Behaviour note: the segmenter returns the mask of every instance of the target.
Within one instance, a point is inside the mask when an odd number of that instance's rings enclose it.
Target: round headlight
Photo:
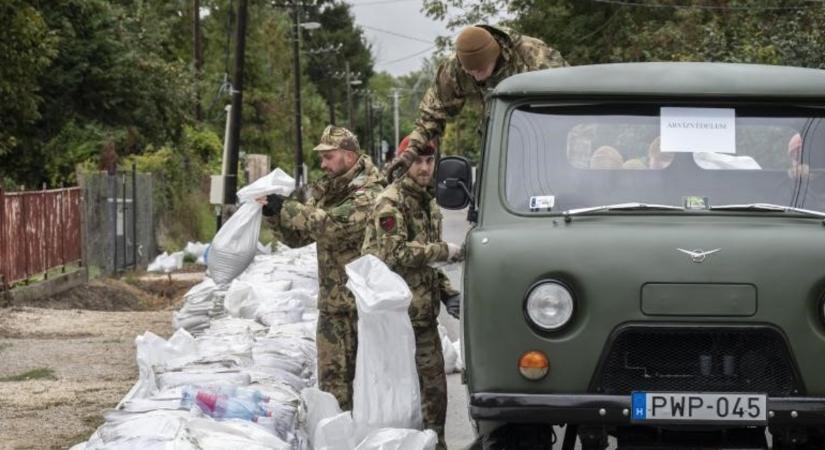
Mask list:
[[[535,286],[528,295],[526,306],[527,315],[534,324],[542,329],[549,331],[557,330],[567,324],[572,317],[574,306],[572,295],[568,289],[562,285],[556,282],[545,282]]]

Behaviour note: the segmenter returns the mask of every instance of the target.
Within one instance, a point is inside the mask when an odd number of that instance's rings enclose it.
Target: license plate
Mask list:
[[[633,392],[631,396],[632,411],[631,419],[636,422],[733,422],[745,424],[765,424],[767,420],[767,400],[765,394],[693,393]]]

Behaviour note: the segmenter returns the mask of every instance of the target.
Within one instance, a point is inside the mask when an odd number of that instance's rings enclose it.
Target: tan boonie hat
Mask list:
[[[490,64],[495,62],[498,58],[500,54],[500,46],[490,32],[485,29],[480,27],[472,26],[464,29],[458,36],[455,43],[456,54],[462,66],[467,70],[471,71],[484,69]]]
[[[320,152],[341,149],[356,152],[360,150],[357,138],[352,132],[345,128],[332,125],[328,125],[323,132],[319,143],[313,150]]]

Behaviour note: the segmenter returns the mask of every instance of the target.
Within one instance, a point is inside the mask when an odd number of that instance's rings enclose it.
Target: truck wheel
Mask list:
[[[490,434],[482,438],[481,443],[481,448],[485,450],[516,449],[541,449],[552,450],[556,437],[550,425],[505,425],[495,430]]]

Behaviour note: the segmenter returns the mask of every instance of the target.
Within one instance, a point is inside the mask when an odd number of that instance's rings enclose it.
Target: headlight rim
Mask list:
[[[567,329],[574,321],[577,310],[577,298],[573,290],[569,284],[556,278],[546,278],[535,282],[528,288],[523,298],[523,305],[522,309],[525,320],[532,329],[542,334],[557,334]],[[560,286],[567,291],[571,298],[571,313],[569,319],[561,325],[555,328],[546,328],[538,324],[530,316],[528,309],[528,303],[530,296],[534,290],[545,284],[555,284]]]

